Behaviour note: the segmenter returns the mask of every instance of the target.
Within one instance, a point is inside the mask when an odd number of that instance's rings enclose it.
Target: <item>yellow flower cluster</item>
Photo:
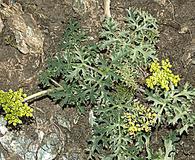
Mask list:
[[[130,112],[125,112],[123,117],[124,119],[124,123],[123,128],[127,130],[130,135],[134,135],[139,132],[142,131],[147,132],[151,131],[151,127],[155,125],[156,121],[157,114],[150,108],[146,107],[143,105],[139,103],[135,103],[133,106],[133,107]]]
[[[172,66],[169,61],[167,58],[166,60],[162,60],[161,65],[156,61],[152,62],[150,68],[150,72],[153,74],[146,79],[146,84],[149,88],[154,89],[155,86],[159,86],[167,91],[170,89],[170,83],[171,83],[175,86],[177,86],[180,79],[179,75],[174,75],[171,70],[170,70]]]
[[[22,123],[22,120],[20,118],[24,116],[30,117],[34,116],[32,115],[33,109],[28,106],[27,103],[23,103],[23,101],[26,96],[26,94],[24,94],[22,89],[18,89],[20,90],[14,92],[14,91],[10,89],[8,92],[4,92],[3,90],[0,90],[0,106],[4,111],[6,115],[5,116],[5,120],[9,121],[8,122],[8,124],[13,124],[15,126]]]

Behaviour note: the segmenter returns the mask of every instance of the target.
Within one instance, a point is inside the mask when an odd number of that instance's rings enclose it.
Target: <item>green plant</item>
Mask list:
[[[159,34],[157,29],[158,27],[156,19],[146,12],[143,12],[139,10],[134,9],[131,9],[127,10],[128,14],[125,22],[123,28],[120,28],[118,24],[112,19],[107,19],[103,26],[103,31],[99,34],[103,41],[100,41],[100,45],[99,45],[101,50],[106,50],[107,52],[108,57],[112,60],[113,63],[118,63],[120,68],[120,64],[123,64],[123,62],[128,65],[132,68],[133,66],[137,67],[138,66],[140,67],[144,65],[147,65],[149,61],[156,58],[156,54],[155,45],[157,41]]]
[[[99,108],[94,110],[94,113],[95,117],[93,120],[93,133],[92,137],[90,141],[91,146],[89,150],[89,159],[123,159],[139,158],[139,154],[144,148],[144,141],[142,136],[143,136],[142,132],[133,136],[131,136],[124,126],[126,122],[123,117],[127,110],[131,110],[132,105],[129,101],[129,104],[121,105],[123,104],[118,104],[110,106],[102,106]]]
[[[95,119],[92,123],[96,124],[93,129],[93,137],[90,151],[90,156],[93,157],[99,153],[98,157],[123,159],[129,157],[137,157],[139,153],[144,147],[144,142],[142,139],[142,133],[136,135],[136,145],[132,148],[135,139],[130,136],[124,128],[125,122],[124,118],[124,113],[129,112],[134,105],[129,101],[134,99],[137,88],[139,87],[138,78],[142,76],[141,68],[147,66],[155,57],[155,45],[158,37],[157,24],[156,20],[147,13],[135,9],[128,10],[128,15],[123,27],[122,29],[113,19],[106,19],[103,25],[103,29],[100,35],[100,41],[96,44],[89,44],[91,43],[86,36],[79,36],[82,32],[77,23],[69,24],[68,30],[66,30],[61,51],[53,58],[49,59],[47,68],[41,75],[40,80],[44,87],[49,88],[55,88],[49,95],[63,106],[69,105],[78,107],[81,112],[85,107],[91,105],[94,109],[94,115]],[[60,87],[60,90],[55,90],[56,87]],[[70,41],[77,39],[76,43]],[[65,37],[68,33],[69,37]]]
[[[117,28],[116,22],[109,18],[104,25],[104,30],[101,35],[102,41],[98,45],[94,44],[90,45],[89,42],[85,36],[79,36],[82,31],[78,31],[78,24],[71,25],[65,33],[65,37],[68,32],[70,38],[65,38],[63,42],[66,45],[61,47],[65,48],[60,52],[55,57],[50,59],[48,62],[47,70],[43,72],[40,79],[44,87],[52,87],[56,85],[51,81],[53,80],[58,83],[57,86],[61,86],[62,90],[58,90],[50,93],[51,97],[62,105],[73,105],[77,107],[81,110],[83,110],[84,106],[92,104],[100,104],[107,101],[112,98],[110,91],[114,90],[115,86],[119,81],[123,81],[129,85],[135,86],[134,80],[127,82],[127,78],[124,77],[126,73],[129,74],[127,70],[121,74],[121,69],[136,61],[140,58],[147,60],[153,58],[151,55],[156,51],[152,49],[146,49],[143,54],[141,51],[143,46],[142,45],[140,49],[134,42],[142,41],[145,39],[136,39],[130,43],[130,34],[136,30],[128,30],[129,26],[127,24],[127,30],[121,31]],[[75,43],[71,43],[69,39],[73,40],[79,38],[77,37],[81,38]],[[100,52],[107,49],[108,53],[104,54]],[[157,31],[150,26],[150,32]],[[133,60],[131,55],[131,53],[135,54]],[[148,43],[149,47],[144,46],[147,48],[153,48]],[[132,73],[131,74],[135,75],[140,73]],[[148,39],[150,38],[148,35]]]
[[[180,79],[178,75],[174,75],[171,70],[172,65],[170,64],[169,60],[162,60],[162,66],[157,61],[154,52],[148,52],[153,54],[147,54],[147,49],[143,50],[138,50],[141,52],[134,52],[138,48],[144,45],[151,49],[151,46],[155,44],[157,35],[153,38],[149,33],[150,37],[145,40],[144,35],[148,36],[146,32],[142,31],[144,27],[140,29],[129,24],[135,30],[131,33],[131,28],[127,31],[122,29],[118,29],[116,24],[109,19],[104,26],[105,30],[101,34],[104,38],[100,43],[100,47],[105,50],[112,63],[117,62],[117,71],[120,76],[119,80],[115,82],[116,84],[112,96],[112,101],[102,105],[93,110],[93,115],[90,121],[93,126],[93,135],[91,141],[91,147],[89,150],[89,158],[92,159],[132,159],[130,160],[144,159],[140,154],[147,153],[147,159],[159,159],[170,160],[174,159],[175,153],[175,145],[183,133],[187,131],[189,127],[193,127],[195,114],[191,110],[192,103],[194,99],[194,93],[195,89],[191,88],[187,83],[183,86],[178,85]],[[136,95],[140,92],[146,94],[145,103],[149,103],[149,107],[155,116],[151,117],[145,128],[140,127],[145,121],[141,124],[139,114],[144,114],[137,108],[136,110],[133,102],[137,99]],[[153,152],[150,143],[153,131],[157,131],[166,126],[173,128],[166,135],[161,137],[161,140],[164,141],[164,150],[160,148],[159,152]],[[146,78],[146,86],[142,86],[136,79],[140,76],[142,76],[139,69],[150,64],[151,75]],[[144,14],[138,10],[129,12],[130,17],[134,20],[139,20],[134,24],[141,24],[146,21],[139,17],[139,16]],[[157,28],[153,27],[155,31],[152,33],[157,33]],[[144,101],[143,96],[140,100]],[[156,26],[154,25],[145,25],[148,26]],[[152,125],[154,130],[151,129]],[[147,114],[145,111],[145,117]]]
[[[192,112],[191,107],[195,98],[195,89],[191,87],[190,87],[188,83],[185,84],[185,85],[176,89],[175,89],[173,85],[170,91],[160,91],[162,90],[150,91],[146,92],[147,94],[147,98],[146,98],[151,104],[151,105],[157,114],[158,113],[157,119],[158,121],[158,126],[163,125],[161,124],[166,124],[174,126],[178,126],[177,130],[180,136],[184,131],[187,132],[188,128],[193,126],[195,122],[195,113]]]
[[[148,157],[146,158],[153,160],[174,160],[174,158],[176,154],[176,148],[175,146],[178,141],[179,141],[179,137],[176,136],[178,135],[174,132],[170,132],[167,136],[165,136],[162,138],[164,146],[165,147],[161,147],[156,151],[154,152],[152,148],[150,146],[150,139],[151,139],[150,137],[146,137],[146,143],[148,143],[147,148],[146,146]]]
[[[187,82],[182,86],[178,86],[179,76],[173,75],[171,70],[167,69],[172,66],[168,64],[169,67],[165,67],[160,71],[160,66],[155,61],[150,70],[154,79],[149,77],[150,82],[148,86],[147,79],[146,80],[147,85],[150,89],[145,92],[147,101],[148,101],[153,109],[157,114],[157,124],[154,130],[158,131],[162,127],[168,126],[171,127],[170,132],[163,136],[162,138],[164,142],[165,150],[165,154],[161,148],[158,153],[159,159],[174,160],[176,142],[178,142],[183,133],[188,133],[188,129],[195,124],[195,114],[191,108],[195,99],[195,88],[192,88]],[[168,70],[168,73],[163,73],[165,77],[159,78],[159,76],[154,76],[155,70],[158,75],[161,72],[165,72],[164,70]],[[166,82],[166,87],[162,87],[161,83],[164,79]],[[167,66],[168,60],[163,65]],[[159,81],[161,86],[156,85]],[[153,79],[155,82],[155,77],[157,83],[154,84]],[[154,155],[157,153],[149,153]],[[152,83],[152,88],[151,86]]]
[[[194,125],[194,114],[190,109],[194,96],[194,89],[187,84],[183,86],[179,85],[179,76],[173,74],[171,70],[171,63],[167,60],[162,60],[161,66],[157,60],[155,46],[159,35],[157,21],[149,14],[140,10],[134,9],[129,9],[125,22],[121,26],[115,22],[112,18],[106,19],[100,34],[100,40],[97,44],[92,43],[76,22],[71,22],[65,32],[61,50],[53,57],[48,60],[48,64],[46,69],[41,75],[40,80],[43,86],[48,89],[45,93],[49,94],[54,100],[64,106],[70,105],[76,107],[83,112],[85,107],[89,106],[93,107],[90,113],[90,122],[92,126],[92,137],[89,141],[89,159],[116,160],[126,159],[131,160],[145,159],[143,155],[149,159],[166,159],[164,160],[174,159],[174,153],[176,140],[190,127]],[[150,141],[154,130],[157,131],[164,126],[170,126],[174,127],[167,136],[161,138],[164,142],[164,151],[161,147],[158,152],[153,152]],[[146,69],[150,65],[150,74],[146,79],[146,85],[140,82],[144,77]],[[141,120],[141,116],[146,118]],[[142,104],[137,103],[139,100]]]
[[[146,92],[147,98],[146,98],[151,104],[151,105],[158,115],[158,119],[159,127],[162,122],[162,124],[167,123],[174,126],[179,124],[180,122],[182,127],[179,132],[180,136],[185,130],[187,133],[187,129],[194,124],[195,120],[195,114],[191,112],[191,107],[195,98],[195,89],[191,87],[188,83],[182,86],[177,86],[180,79],[178,75],[177,76],[173,75],[172,71],[169,69],[171,66],[168,60],[164,61],[162,59],[162,70],[160,70],[161,66],[156,62],[152,63],[150,68],[150,72],[152,72],[152,76],[150,76],[146,79],[146,83],[149,88],[152,88]],[[159,84],[161,87],[160,89],[158,86]],[[166,90],[163,89],[165,88]]]
[[[151,124],[147,124],[147,127],[140,129],[132,130],[132,125],[128,127],[127,123],[130,120],[128,115],[131,114],[134,118],[131,120],[140,125],[138,116],[140,111],[133,102],[136,100],[136,95],[137,89],[141,87],[137,79],[142,76],[140,69],[149,64],[154,59],[156,59],[154,46],[156,43],[158,35],[157,26],[155,19],[147,13],[136,10],[128,10],[128,15],[126,24],[121,30],[112,19],[108,19],[104,25],[104,29],[101,34],[102,40],[99,45],[102,50],[106,50],[106,54],[111,60],[110,64],[113,64],[113,68],[116,67],[116,72],[120,75],[119,79],[115,83],[111,96],[113,97],[106,104],[102,104],[96,108],[90,121],[93,126],[93,135],[91,141],[91,147],[89,150],[89,158],[102,159],[141,159],[140,154],[144,150],[146,137],[150,136],[149,127],[157,123],[151,120]],[[128,129],[130,129],[130,133],[129,135]]]
[[[10,107],[14,109],[14,117],[17,121],[9,117],[8,120],[15,125],[20,122],[19,115],[26,116],[31,116],[32,110],[27,107],[26,102],[39,96],[48,95],[55,101],[63,106],[74,106],[78,108],[80,112],[84,112],[85,107],[89,106],[92,108],[89,121],[92,127],[92,136],[90,140],[88,149],[89,159],[116,160],[130,160],[155,159],[174,160],[174,155],[175,145],[181,135],[194,125],[195,121],[195,115],[192,111],[191,108],[195,95],[195,90],[187,83],[183,86],[179,84],[180,79],[178,75],[174,75],[171,70],[171,63],[167,60],[162,60],[161,66],[156,55],[155,45],[158,40],[159,33],[156,19],[146,12],[135,9],[127,10],[128,15],[121,26],[111,18],[105,20],[100,36],[100,41],[96,43],[90,41],[86,33],[82,30],[77,22],[71,21],[64,33],[64,37],[59,51],[55,56],[48,59],[47,67],[42,73],[40,77],[40,81],[43,86],[44,90],[27,97],[23,94],[22,90],[15,92],[10,91],[11,98],[3,90],[0,95],[5,95],[0,102],[0,106],[6,106],[4,110],[8,113]],[[161,139],[164,143],[164,149],[160,148],[157,152],[153,150],[150,142],[154,131],[157,132],[162,128],[168,126],[173,128],[167,131],[171,131],[166,136],[162,136]],[[23,109],[31,112],[17,112]],[[147,66],[151,66],[147,74]]]

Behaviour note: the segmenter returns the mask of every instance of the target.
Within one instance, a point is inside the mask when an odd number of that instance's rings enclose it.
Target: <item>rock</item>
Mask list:
[[[66,120],[68,119],[63,119],[63,115],[59,115],[57,119],[61,121],[59,122],[55,122],[55,124],[53,127],[49,127],[52,125],[47,124],[41,119],[37,118],[35,122],[38,122],[38,126],[35,125],[29,126],[29,130],[28,132],[23,130],[17,131],[7,131],[4,135],[0,136],[0,160],[10,159],[31,160],[51,160],[55,159],[64,160],[80,160],[81,155],[79,147],[76,143],[71,144],[71,147],[69,148],[64,144],[68,141],[67,137],[68,137],[66,132],[64,133],[58,128],[60,127],[55,128],[58,123],[62,123],[62,124],[61,125],[66,128],[68,124],[62,122],[62,120],[68,121]],[[0,117],[0,127],[2,124],[2,126],[6,125],[6,123],[3,118],[2,120]],[[72,142],[74,142],[73,139]]]
[[[61,144],[59,139],[56,133],[52,133],[44,137],[42,141],[36,140],[34,140],[29,137],[23,132],[16,133],[12,132],[8,132],[2,137],[0,137],[0,142],[4,149],[5,149],[10,153],[11,153],[18,156],[16,157],[21,157],[22,159],[29,160],[36,160],[37,158],[40,160],[50,160],[55,159],[56,155],[57,156],[59,148],[61,148],[60,144]],[[5,156],[1,151],[0,153],[0,157]]]
[[[5,134],[8,130],[6,127],[7,122],[1,115],[0,117],[0,134],[5,135]]]
[[[22,9],[21,5],[19,3],[15,3],[11,5],[8,5],[4,3],[2,3],[3,8],[0,11],[4,17],[5,17],[12,32],[14,33],[17,45],[18,50],[22,52],[24,54],[32,53],[35,54],[43,54],[43,47],[44,37],[35,20],[32,15],[33,14],[25,14]]]

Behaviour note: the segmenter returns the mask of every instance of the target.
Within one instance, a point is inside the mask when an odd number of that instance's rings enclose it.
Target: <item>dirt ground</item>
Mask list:
[[[62,36],[67,23],[71,18],[75,18],[81,23],[82,27],[90,32],[92,38],[96,41],[101,26],[101,22],[103,18],[103,2],[100,0],[84,0],[85,3],[81,5],[77,4],[75,0],[30,0],[26,1],[20,0],[16,0],[17,3],[21,4],[23,12],[26,14],[31,14],[35,20],[44,37],[43,55],[31,54],[22,54],[15,45],[14,35],[8,26],[7,19],[2,17],[5,26],[0,34],[0,89],[6,90],[11,89],[15,90],[22,87],[28,95],[40,90],[38,83],[38,74],[44,69],[46,60],[49,55],[52,56],[58,51]],[[195,87],[195,35],[195,0],[111,0],[111,13],[114,18],[120,21],[122,17],[126,14],[125,10],[130,7],[143,8],[141,9],[150,12],[158,20],[160,29],[160,40],[157,46],[157,50],[160,58],[165,57],[170,58],[176,73],[181,75],[183,82],[188,81]],[[66,135],[67,130],[69,132],[69,136],[66,141],[65,146],[71,150],[73,144],[77,144],[78,152],[82,153],[81,159],[85,159],[84,150],[87,145],[86,141],[88,137],[90,130],[88,122],[88,116],[77,116],[76,110],[73,108],[69,108],[61,109],[47,98],[33,103],[31,105],[35,110],[35,116],[45,116],[49,124],[54,114],[62,114],[73,122],[75,117],[79,117],[77,123],[71,123],[71,130],[61,128],[61,130]],[[181,143],[177,147],[176,160],[191,160],[195,159],[195,130],[191,129],[188,136],[183,136]],[[30,127],[33,124],[25,124],[20,128],[29,134],[31,134]],[[15,2],[11,0],[9,1],[3,1],[7,4]],[[44,126],[49,128],[49,125]],[[195,105],[193,109],[195,110]]]

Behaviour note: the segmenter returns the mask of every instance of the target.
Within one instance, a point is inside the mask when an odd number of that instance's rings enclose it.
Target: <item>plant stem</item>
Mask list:
[[[59,87],[63,88],[60,84],[53,79],[50,79],[51,82],[55,84],[54,85],[57,87]]]
[[[84,64],[84,66],[95,71],[96,72],[102,75],[104,74],[99,70],[98,69],[86,64]]]
[[[41,97],[48,94],[49,93],[55,90],[61,90],[64,88],[62,87],[58,87],[56,88],[52,88],[38,92],[31,95],[25,98],[24,98],[23,102],[30,101],[28,100],[34,99],[38,97]]]
[[[104,13],[105,17],[110,18],[111,17],[110,8],[110,0],[104,0]]]

